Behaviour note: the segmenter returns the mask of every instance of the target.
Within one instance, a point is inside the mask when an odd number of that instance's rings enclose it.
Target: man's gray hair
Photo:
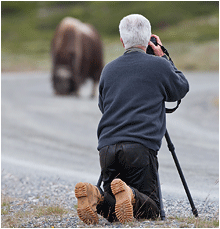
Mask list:
[[[148,19],[143,16],[139,14],[132,14],[125,17],[120,21],[119,28],[120,37],[121,37],[125,46],[125,49],[127,49],[134,46],[139,45],[147,47],[150,40],[151,34],[151,25]]]

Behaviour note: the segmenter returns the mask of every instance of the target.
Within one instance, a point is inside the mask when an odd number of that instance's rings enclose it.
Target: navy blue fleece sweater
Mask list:
[[[98,150],[107,145],[111,145],[121,142],[134,142],[142,144],[151,149],[158,151],[161,145],[161,142],[166,130],[165,101],[169,102],[173,102],[181,99],[185,96],[189,89],[188,82],[182,72],[177,70],[173,63],[165,58],[154,56],[137,51],[135,52],[125,53],[121,56],[105,66],[102,72],[99,87],[99,107],[103,115],[98,126],[97,135],[98,133]]]

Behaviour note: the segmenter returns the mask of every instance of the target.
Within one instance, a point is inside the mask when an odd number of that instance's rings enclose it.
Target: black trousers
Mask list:
[[[158,217],[160,207],[158,194],[157,175],[158,167],[157,152],[153,151],[138,143],[125,142],[121,143],[104,147],[100,151],[100,161],[104,192],[104,201],[97,206],[97,212],[107,219],[111,222],[117,219],[114,212],[115,200],[114,196],[112,193],[110,185],[113,179],[118,178],[122,179],[126,184],[130,186],[134,192],[135,196],[134,217],[137,218],[154,218]]]

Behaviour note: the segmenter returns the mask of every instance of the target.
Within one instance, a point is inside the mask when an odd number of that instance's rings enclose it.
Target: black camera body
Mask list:
[[[146,51],[147,54],[155,55],[153,50],[151,46],[149,44]],[[158,45],[157,41],[155,37],[151,37],[150,42],[151,40],[152,44],[153,42],[156,47]]]

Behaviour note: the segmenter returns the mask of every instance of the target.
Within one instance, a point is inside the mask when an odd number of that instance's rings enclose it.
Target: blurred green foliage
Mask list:
[[[2,17],[3,21],[2,25],[4,26],[4,19],[12,18],[15,20],[18,16],[29,21],[31,26],[35,29],[40,31],[45,30],[52,30],[52,32],[64,16],[71,16],[92,24],[99,30],[102,35],[114,35],[118,34],[118,25],[120,20],[125,16],[132,13],[137,13],[142,14],[148,18],[151,22],[152,28],[156,30],[176,24],[180,21],[197,17],[213,14],[218,14],[219,5],[219,1],[1,1]],[[19,26],[19,22],[15,21],[13,22]]]
[[[188,41],[196,43],[219,39],[219,1],[1,1],[1,46],[4,59],[9,54],[17,55],[22,53],[28,55],[42,56],[49,52],[50,48],[50,44],[56,27],[64,17],[69,16],[77,18],[84,22],[89,23],[94,25],[100,33],[105,43],[110,43],[114,40],[119,38],[118,26],[120,21],[124,16],[134,13],[142,14],[150,20],[152,27],[152,33],[158,34],[163,42],[184,42]]]

